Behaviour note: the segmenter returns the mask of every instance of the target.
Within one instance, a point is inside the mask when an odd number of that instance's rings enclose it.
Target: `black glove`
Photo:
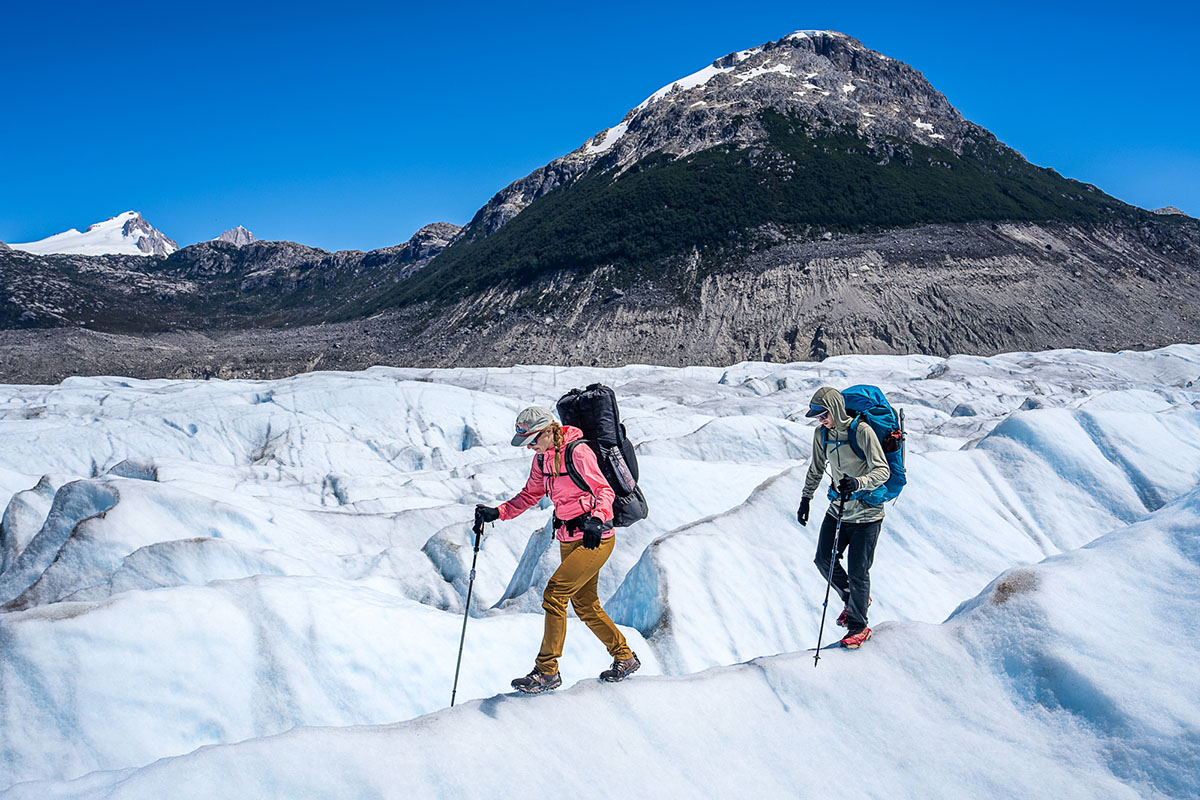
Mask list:
[[[481,532],[485,523],[493,522],[499,519],[500,514],[498,508],[485,506],[486,505],[478,504],[475,510],[475,518],[474,531]]]
[[[800,525],[805,526],[809,520],[810,506],[811,498],[803,497],[797,512],[797,519]]]
[[[859,484],[856,478],[844,474],[837,486],[837,490],[840,495],[848,496],[858,490]]]
[[[588,516],[584,521],[582,528],[583,532],[582,542],[582,546],[587,549],[595,549],[599,547],[601,542],[603,529],[603,524],[601,520],[593,516]]]

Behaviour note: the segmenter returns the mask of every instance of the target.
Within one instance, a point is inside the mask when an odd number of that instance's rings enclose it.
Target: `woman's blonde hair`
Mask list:
[[[552,433],[553,439],[553,444],[556,453],[554,461],[552,465],[552,477],[558,477],[563,474],[563,446],[565,438],[565,433],[563,427],[557,422],[551,422],[548,430]]]

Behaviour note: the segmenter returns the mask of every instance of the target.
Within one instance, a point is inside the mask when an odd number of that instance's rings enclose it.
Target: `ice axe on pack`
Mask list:
[[[474,553],[469,578],[469,583],[459,648],[454,681],[450,706],[454,706],[465,637],[466,626],[469,618],[469,611],[473,589],[473,584],[476,573],[476,565],[483,529],[484,522],[477,514],[472,529],[475,536],[474,543]]]

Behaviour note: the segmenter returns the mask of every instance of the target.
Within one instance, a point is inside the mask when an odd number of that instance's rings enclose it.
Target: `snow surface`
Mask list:
[[[1151,352],[1054,351],[989,357],[845,356],[813,364],[672,368],[373,369],[357,373],[314,373],[272,382],[72,378],[57,386],[0,386],[0,493],[9,498],[0,543],[0,795],[7,797],[525,797],[540,791],[578,795],[822,797],[844,793],[847,765],[855,764],[856,796],[1193,797],[1200,793],[1200,702],[1194,620],[1200,612],[1200,346],[1178,345]],[[601,579],[601,597],[645,665],[624,685],[596,681],[610,657],[572,616],[559,692],[532,698],[508,694],[508,680],[530,670],[541,637],[540,591],[557,562],[544,507],[490,528],[480,550],[456,707],[448,709],[472,555],[472,506],[507,499],[523,485],[530,457],[507,445],[516,411],[599,379],[615,387],[638,454],[652,516],[623,532]],[[829,649],[813,669],[824,586],[812,562],[818,518],[802,529],[794,519],[812,441],[806,403],[817,386],[878,383],[907,416],[909,487],[888,511],[873,570],[872,640],[858,652]],[[836,641],[833,603],[823,642]]]
[[[122,229],[127,222],[140,216],[137,211],[128,211],[104,221],[91,225],[83,233],[74,228],[35,242],[23,243],[8,243],[14,249],[40,255],[57,254],[96,255],[117,254],[145,256],[151,255],[138,249],[138,242],[144,234],[140,232],[132,236],[126,235]]]

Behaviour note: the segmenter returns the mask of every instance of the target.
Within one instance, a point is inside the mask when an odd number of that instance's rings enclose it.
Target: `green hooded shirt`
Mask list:
[[[832,387],[821,387],[814,394],[809,404],[830,410],[835,426],[823,435],[824,427],[819,423],[814,433],[812,457],[803,494],[807,498],[813,497],[828,466],[832,475],[832,484],[835,488],[842,477],[848,475],[857,479],[860,491],[871,491],[886,482],[891,474],[881,444],[871,426],[861,422],[856,428],[856,442],[865,459],[858,457],[848,442],[851,417],[847,412],[842,394]],[[884,519],[883,505],[870,505],[859,499],[851,499],[846,502],[842,519],[850,523],[872,522]],[[837,516],[837,502],[831,502],[828,513]]]

